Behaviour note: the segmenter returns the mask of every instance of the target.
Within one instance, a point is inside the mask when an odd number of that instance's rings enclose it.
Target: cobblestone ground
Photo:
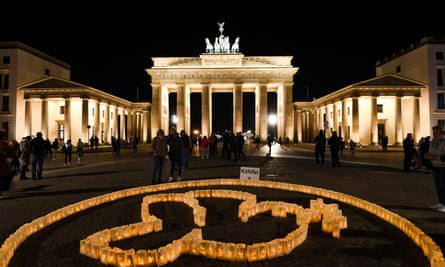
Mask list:
[[[399,151],[385,152],[357,150],[354,157],[346,153],[340,157],[341,168],[331,168],[328,159],[325,167],[317,166],[312,157],[312,149],[295,147],[282,149],[274,145],[272,155],[267,156],[263,151],[247,151],[247,161],[236,161],[217,158],[206,160],[192,156],[189,169],[183,174],[185,180],[211,178],[239,178],[241,166],[256,167],[260,168],[260,179],[316,186],[346,193],[376,203],[409,219],[430,236],[443,248],[444,244],[444,214],[428,209],[428,205],[436,203],[431,175],[419,170],[412,173],[403,173],[400,168],[403,156]],[[91,197],[131,187],[150,185],[152,160],[147,149],[142,146],[137,153],[125,149],[119,158],[112,157],[111,152],[101,152],[87,153],[83,165],[64,168],[61,160],[45,162],[44,180],[15,181],[10,198],[1,200],[2,224],[0,236],[1,243],[21,225],[66,205]],[[337,239],[322,231],[320,223],[311,224],[307,240],[287,255],[268,260],[255,262],[230,262],[189,255],[183,255],[174,262],[164,266],[420,266],[430,266],[420,249],[398,229],[368,213],[342,203],[337,203],[348,220],[348,228],[341,231],[341,236]],[[140,207],[142,196],[137,196],[96,207],[67,218],[48,227],[29,237],[19,248],[8,266],[105,266],[98,261],[79,254],[79,242],[87,236],[104,229],[140,221]],[[267,213],[258,215],[243,224],[237,219],[238,201],[229,199],[203,199],[200,203],[207,208],[207,224],[203,229],[203,238],[228,242],[253,243],[266,241],[284,236],[295,228],[295,217],[276,218]],[[155,249],[181,237],[195,227],[190,209],[182,203],[153,204],[151,212],[163,219],[164,228],[162,232],[112,243],[112,246],[141,249]],[[259,201],[273,200],[299,204],[307,207],[310,200],[317,197],[299,193],[261,188],[239,187],[224,187],[254,193]],[[168,177],[169,165],[167,161],[163,176]],[[187,191],[192,189],[182,189],[177,192]]]

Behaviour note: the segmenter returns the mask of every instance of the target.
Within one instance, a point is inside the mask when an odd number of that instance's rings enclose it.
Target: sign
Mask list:
[[[241,167],[240,170],[240,179],[243,180],[259,180],[260,178],[260,168],[250,167]]]

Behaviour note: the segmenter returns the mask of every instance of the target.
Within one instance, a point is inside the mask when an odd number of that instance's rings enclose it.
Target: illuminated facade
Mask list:
[[[132,136],[139,136],[142,142],[149,142],[159,128],[167,129],[170,125],[169,95],[176,93],[176,127],[191,132],[191,107],[190,94],[201,93],[201,135],[212,134],[212,93],[229,92],[233,95],[233,114],[228,114],[233,120],[233,132],[243,131],[243,93],[255,93],[255,131],[264,141],[268,133],[268,112],[267,93],[272,92],[277,94],[277,136],[288,137],[291,142],[311,142],[320,129],[325,130],[328,137],[334,129],[347,141],[352,140],[362,145],[375,145],[381,143],[382,136],[387,136],[389,145],[400,145],[408,132],[413,134],[415,140],[429,135],[434,124],[445,124],[445,41],[425,37],[418,45],[414,45],[389,59],[376,63],[376,77],[347,86],[320,98],[309,101],[292,101],[293,78],[299,69],[291,65],[292,56],[245,56],[239,52],[239,37],[231,44],[220,28],[221,35],[212,43],[206,38],[206,51],[198,57],[171,57],[153,58],[153,67],[146,70],[152,79],[152,103],[132,102],[70,80],[70,66],[37,50],[17,42],[0,42],[0,93],[2,97],[0,104],[0,126],[8,131],[8,139],[16,139],[42,131],[50,140],[56,137],[86,140],[94,134],[105,143],[110,143],[112,135],[126,141]]]
[[[0,93],[2,97],[0,119],[1,127],[7,130],[8,139],[20,140],[23,136],[34,135],[40,130],[46,138],[64,140],[81,138],[85,143],[91,136],[97,136],[102,143],[111,143],[112,136],[127,140],[132,136],[138,136],[141,141],[147,141],[150,135],[149,129],[150,119],[150,103],[132,102],[115,96],[85,85],[70,81],[70,66],[24,44],[17,42],[0,42],[0,82]]]

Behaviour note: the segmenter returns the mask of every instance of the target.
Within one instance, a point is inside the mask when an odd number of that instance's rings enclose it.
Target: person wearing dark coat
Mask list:
[[[328,144],[330,148],[331,158],[332,163],[332,167],[340,167],[339,157],[339,153],[341,146],[341,140],[338,136],[336,131],[334,131],[333,130],[332,135],[328,140]]]

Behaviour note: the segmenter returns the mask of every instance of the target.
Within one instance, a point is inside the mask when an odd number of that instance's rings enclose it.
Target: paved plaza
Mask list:
[[[260,179],[287,183],[314,186],[341,192],[375,203],[408,219],[434,240],[443,250],[445,246],[445,214],[428,208],[437,202],[431,174],[423,168],[409,173],[402,172],[403,152],[398,148],[384,152],[378,147],[358,148],[353,156],[346,149],[340,157],[341,168],[331,168],[328,150],[324,168],[315,164],[312,144],[282,146],[274,144],[271,155],[266,155],[266,146],[257,151],[251,146],[246,144],[247,161],[222,160],[219,153],[216,158],[207,160],[195,156],[190,159],[189,169],[183,172],[183,180],[223,178],[240,178],[240,167],[254,167],[260,170]],[[65,167],[60,153],[55,161],[48,158],[44,164],[43,180],[20,180],[16,177],[9,198],[0,200],[1,223],[0,238],[1,243],[22,225],[62,207],[89,198],[128,188],[151,185],[152,159],[147,146],[139,145],[138,152],[123,148],[120,157],[113,157],[109,147],[86,153],[84,162],[78,167],[74,156],[72,167]],[[307,241],[288,255],[267,261],[247,263],[237,263],[205,259],[194,256],[182,256],[168,266],[290,266],[358,266],[430,266],[418,247],[399,230],[367,213],[345,205],[340,206],[348,220],[348,228],[343,230],[338,240],[320,232],[320,225],[312,226]],[[19,248],[8,266],[106,266],[99,262],[79,254],[79,241],[98,230],[124,224],[139,217],[141,197],[104,205],[69,217],[48,227],[29,237]],[[278,228],[275,221],[250,222],[255,226],[253,230],[242,225],[223,225],[231,211],[221,210],[220,201],[206,203],[214,209],[207,220],[217,225],[209,228],[207,235],[239,243],[243,238],[274,237],[289,228],[288,221]],[[293,202],[300,200],[307,201],[308,196],[287,192],[257,188],[237,188],[257,194],[259,199]],[[191,227],[189,222],[183,221],[186,216],[180,209],[172,215],[167,208],[158,207],[156,211],[172,219],[163,227],[172,229],[180,236],[180,227]],[[164,246],[161,236],[157,235],[147,240],[139,240],[140,243],[149,242],[159,246]],[[170,165],[167,161],[163,176],[168,178]],[[234,203],[226,203],[227,207]]]

